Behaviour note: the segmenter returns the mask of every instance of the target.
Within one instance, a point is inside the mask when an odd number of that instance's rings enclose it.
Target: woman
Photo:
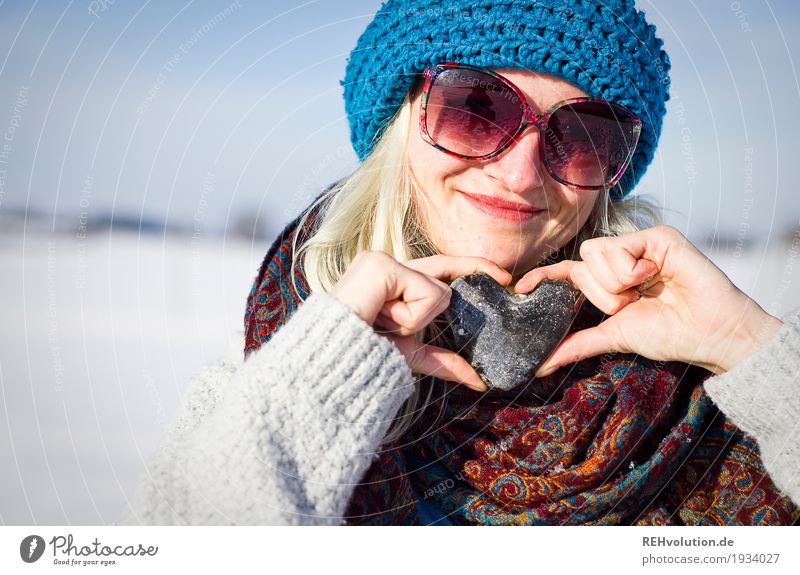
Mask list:
[[[737,288],[675,229],[653,225],[653,209],[627,197],[653,157],[668,96],[668,60],[652,28],[630,1],[504,2],[481,3],[390,0],[383,5],[349,57],[344,88],[352,142],[363,163],[353,174],[332,186],[281,234],[267,254],[247,302],[244,363],[236,356],[208,368],[195,381],[183,415],[155,461],[126,522],[162,523],[429,524],[791,524],[800,516],[796,417],[800,412],[792,375],[800,365],[800,313],[781,320],[768,315]],[[530,382],[512,391],[489,390],[470,365],[447,347],[446,327],[437,319],[449,303],[451,279],[481,271],[516,293],[527,293],[545,278],[568,280],[587,297],[570,332]]]

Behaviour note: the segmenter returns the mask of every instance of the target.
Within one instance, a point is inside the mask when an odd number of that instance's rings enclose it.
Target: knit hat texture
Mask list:
[[[612,197],[620,198],[632,190],[653,158],[669,96],[669,58],[662,48],[663,42],[631,0],[387,0],[360,37],[347,62],[345,78],[342,82],[352,144],[360,160],[365,159],[398,109],[416,76],[430,66],[446,61],[495,68],[518,68],[547,73],[569,81],[591,96],[601,98],[626,106],[641,118],[643,124],[639,142],[631,163],[621,181],[612,192]]]

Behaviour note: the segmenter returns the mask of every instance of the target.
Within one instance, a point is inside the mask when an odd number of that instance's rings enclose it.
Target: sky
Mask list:
[[[136,2],[78,1],[3,2],[0,6],[0,131],[9,143],[0,182],[0,210],[34,210],[56,220],[75,221],[110,212],[183,224],[202,219],[208,229],[222,229],[252,215],[273,227],[288,221],[326,185],[358,165],[351,148],[341,89],[347,55],[381,2],[371,0]],[[657,155],[637,189],[667,208],[666,220],[694,239],[714,233],[772,239],[797,229],[800,207],[793,170],[798,152],[800,85],[797,71],[800,11],[792,0],[640,0],[638,5],[656,26],[672,61],[672,93]]]

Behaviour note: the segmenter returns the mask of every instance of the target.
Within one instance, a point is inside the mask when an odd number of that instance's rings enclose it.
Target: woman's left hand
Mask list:
[[[580,254],[583,261],[567,260],[530,271],[514,286],[517,293],[529,293],[542,279],[559,279],[568,281],[609,317],[597,326],[568,335],[539,369],[536,376],[542,377],[555,371],[558,367],[607,352],[636,353],[654,360],[677,361],[698,365],[717,374],[727,371],[756,350],[779,329],[781,321],[768,314],[751,299],[733,285],[724,273],[708,259],[678,231],[668,226],[661,226],[619,236],[590,239],[581,245]]]

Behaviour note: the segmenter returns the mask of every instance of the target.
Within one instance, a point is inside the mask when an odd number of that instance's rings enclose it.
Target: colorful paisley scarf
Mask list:
[[[532,525],[789,525],[799,520],[800,510],[776,488],[763,466],[756,441],[729,422],[706,395],[701,382],[712,374],[687,364],[656,362],[634,355],[610,354],[581,361],[512,391],[478,393],[460,385],[429,377],[421,385],[433,387],[433,399],[400,441],[381,446],[378,456],[354,491],[346,512],[345,524],[391,525],[420,524],[419,499],[439,510],[454,524]],[[293,238],[300,218],[287,225],[266,254],[247,301],[245,356],[265,343],[290,317],[310,291],[299,263],[294,271],[299,298],[290,276]],[[575,330],[598,324],[604,316],[587,301],[571,329]],[[314,213],[298,239],[302,242],[314,225]]]

